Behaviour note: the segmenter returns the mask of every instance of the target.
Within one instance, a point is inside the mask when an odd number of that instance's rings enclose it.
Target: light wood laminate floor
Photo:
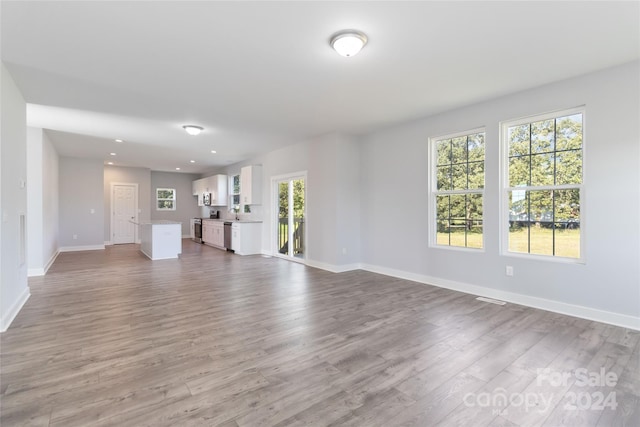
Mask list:
[[[474,296],[362,271],[335,274],[274,258],[258,256],[242,257],[184,240],[184,253],[179,260],[149,261],[135,245],[113,246],[104,251],[61,253],[46,276],[29,279],[32,296],[1,339],[1,427],[24,425],[45,426],[301,426],[305,425],[360,426],[640,426],[640,332],[515,305],[500,306],[475,300]],[[580,386],[584,372],[615,374],[615,385]],[[593,407],[601,397],[615,396],[616,409]],[[579,410],[568,410],[572,401]],[[511,404],[502,405],[501,395]]]

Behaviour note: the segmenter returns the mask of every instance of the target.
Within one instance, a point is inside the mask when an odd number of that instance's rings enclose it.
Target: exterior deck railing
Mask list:
[[[304,252],[304,218],[294,218],[293,225],[294,229],[293,234],[293,256],[301,256]],[[288,227],[289,227],[288,218],[279,218],[278,227],[278,243],[279,253],[284,254],[289,254]]]

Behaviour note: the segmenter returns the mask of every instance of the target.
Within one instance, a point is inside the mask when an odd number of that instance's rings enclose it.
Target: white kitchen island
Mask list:
[[[136,223],[139,227],[141,246],[141,251],[152,260],[156,260],[177,258],[182,251],[182,223],[168,220],[156,220]]]

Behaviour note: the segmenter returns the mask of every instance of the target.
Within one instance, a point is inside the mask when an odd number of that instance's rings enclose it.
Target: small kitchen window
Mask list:
[[[176,190],[169,188],[156,188],[156,210],[161,211],[176,211]]]
[[[229,211],[235,213],[240,213],[242,208],[242,213],[251,213],[250,205],[246,205],[242,206],[240,202],[240,191],[241,193],[240,175],[234,175],[230,181],[230,196]]]
[[[229,207],[231,212],[238,213],[240,209],[240,174],[234,175],[230,181],[230,200]]]

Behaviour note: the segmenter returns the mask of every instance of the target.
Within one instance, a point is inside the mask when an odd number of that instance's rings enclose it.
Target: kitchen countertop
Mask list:
[[[221,218],[217,219],[207,218],[202,218],[202,220],[212,221],[221,222],[243,223],[261,223],[264,221],[258,220],[250,220],[242,219],[238,220],[234,219],[225,219]]]
[[[159,220],[141,221],[137,222],[130,220],[129,222],[133,223],[137,225],[163,225],[178,224],[182,224],[181,222],[168,220]]]

